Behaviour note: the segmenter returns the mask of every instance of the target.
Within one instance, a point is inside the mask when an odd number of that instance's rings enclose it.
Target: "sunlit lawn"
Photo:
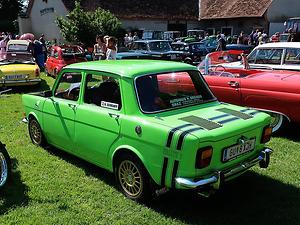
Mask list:
[[[299,131],[300,125],[293,125],[276,137],[272,138],[268,146],[274,149],[270,167],[266,170],[254,168],[241,177],[227,184],[219,193],[208,199],[203,198],[195,193],[178,191],[170,192],[158,198],[146,205],[142,205],[127,199],[117,190],[113,175],[105,171],[68,154],[54,148],[46,149],[36,147],[30,142],[26,125],[20,123],[23,111],[21,100],[21,93],[46,89],[53,85],[54,79],[49,77],[43,76],[44,81],[40,88],[24,88],[12,91],[0,97],[0,140],[5,143],[13,161],[13,177],[6,189],[0,192],[0,224],[14,224],[18,225],[29,224],[125,224],[174,224],[239,225],[253,225],[280,224],[285,225],[300,224],[300,135]]]

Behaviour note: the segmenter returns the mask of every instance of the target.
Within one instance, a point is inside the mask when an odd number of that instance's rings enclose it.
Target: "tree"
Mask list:
[[[101,8],[97,8],[94,12],[86,12],[80,7],[80,3],[76,1],[75,7],[67,16],[67,18],[59,17],[57,18],[56,22],[59,28],[61,33],[65,39],[69,42],[80,42],[88,46],[92,46],[95,41],[95,37],[98,35],[116,35],[120,29],[121,23],[118,18],[116,18],[113,14],[108,11]]]
[[[15,32],[17,28],[16,27],[16,21],[18,16],[21,11],[23,6],[22,4],[23,0],[0,0],[0,31],[8,31]]]

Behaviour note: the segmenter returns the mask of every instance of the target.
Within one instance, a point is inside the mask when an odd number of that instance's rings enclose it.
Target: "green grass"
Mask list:
[[[54,148],[45,149],[34,146],[30,141],[26,125],[21,123],[23,110],[21,102],[21,94],[38,90],[34,87],[14,90],[5,96],[0,97],[0,140],[5,143],[13,161],[13,176],[7,187],[0,194],[0,224],[69,224],[73,225],[94,224],[167,224],[244,225],[289,224],[300,224],[300,135],[298,126],[291,126],[277,137],[273,137],[269,145],[274,151],[271,160],[271,164],[267,171],[256,167],[239,178],[227,184],[220,192],[208,199],[202,197],[193,192],[179,191],[170,192],[158,198],[146,205],[141,205],[126,198],[117,190],[113,175],[101,169],[68,154]],[[53,78],[43,76],[44,81],[39,89],[44,90],[53,85]]]

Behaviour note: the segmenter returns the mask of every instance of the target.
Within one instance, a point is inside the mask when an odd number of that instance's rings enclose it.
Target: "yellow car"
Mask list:
[[[33,85],[39,84],[41,82],[40,75],[40,70],[38,66],[35,62],[33,58],[31,53],[27,52],[8,52],[0,57],[0,87],[16,86]]]

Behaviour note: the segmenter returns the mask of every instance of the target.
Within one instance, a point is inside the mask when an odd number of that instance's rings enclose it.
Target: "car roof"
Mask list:
[[[300,48],[300,42],[277,42],[273,43],[268,43],[259,45],[255,48]]]
[[[149,40],[138,40],[133,42],[137,42],[144,43],[147,42],[155,42],[159,41],[166,42],[170,42],[167,40],[156,39],[153,39]]]
[[[197,70],[197,68],[188,64],[176,62],[159,60],[101,60],[97,61],[93,61],[72,64],[63,68],[66,69],[75,69],[95,71],[103,71],[109,73],[116,74],[123,77],[127,77],[132,78],[136,76],[148,74],[152,74],[156,73],[178,71]]]
[[[27,40],[9,40],[7,44],[7,45],[12,44],[18,44],[25,45],[29,45],[30,42]]]

